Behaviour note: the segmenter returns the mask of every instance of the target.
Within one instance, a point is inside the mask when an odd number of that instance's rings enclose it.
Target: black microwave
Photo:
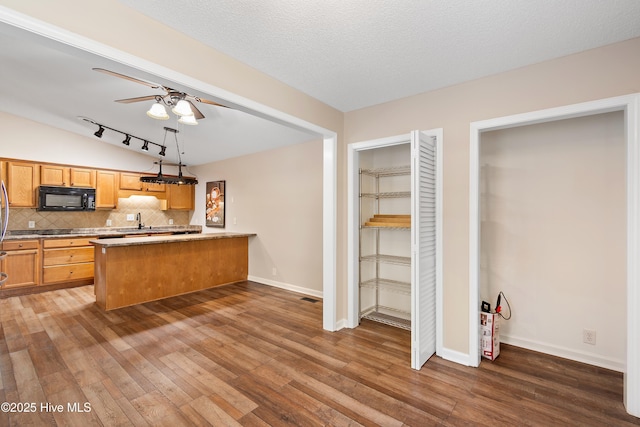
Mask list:
[[[39,186],[38,206],[36,210],[43,211],[95,211],[95,206],[96,190],[93,188],[69,187],[45,186]]]

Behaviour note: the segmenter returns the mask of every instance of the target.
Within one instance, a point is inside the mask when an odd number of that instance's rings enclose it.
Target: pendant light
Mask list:
[[[187,165],[182,164],[180,151],[177,136],[178,130],[169,127],[165,127],[165,134],[160,155],[164,156],[166,147],[165,144],[168,131],[169,132],[173,133],[179,160],[178,167],[178,177],[170,176],[164,176],[162,173],[162,159],[155,163],[159,165],[159,173],[155,176],[144,176],[140,178],[140,182],[163,184],[186,185],[194,185],[198,184],[198,180],[196,178],[188,177],[184,177],[182,171],[182,167]]]

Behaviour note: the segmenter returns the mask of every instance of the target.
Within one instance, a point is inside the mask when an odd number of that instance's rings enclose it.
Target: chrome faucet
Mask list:
[[[136,218],[138,222],[138,229],[142,229],[144,226],[144,225],[141,220],[141,213],[137,213]]]

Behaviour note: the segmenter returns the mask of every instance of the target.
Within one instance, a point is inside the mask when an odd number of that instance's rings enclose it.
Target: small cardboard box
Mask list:
[[[499,314],[495,313],[488,313],[482,312],[480,316],[481,348],[482,356],[490,360],[495,360],[498,356],[500,352],[499,325]]]

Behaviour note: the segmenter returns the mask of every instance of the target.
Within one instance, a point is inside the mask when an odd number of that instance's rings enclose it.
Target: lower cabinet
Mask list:
[[[94,247],[88,242],[97,237],[82,237],[84,238],[47,239],[43,240],[43,284],[50,284],[62,282],[71,282],[80,280],[89,281],[93,279],[94,273]]]
[[[21,241],[12,241],[2,243],[2,251],[7,253],[3,257],[0,270],[6,273],[8,277],[2,286],[2,289],[14,288],[28,286],[34,286],[39,284],[39,256],[40,240],[23,240]]]

